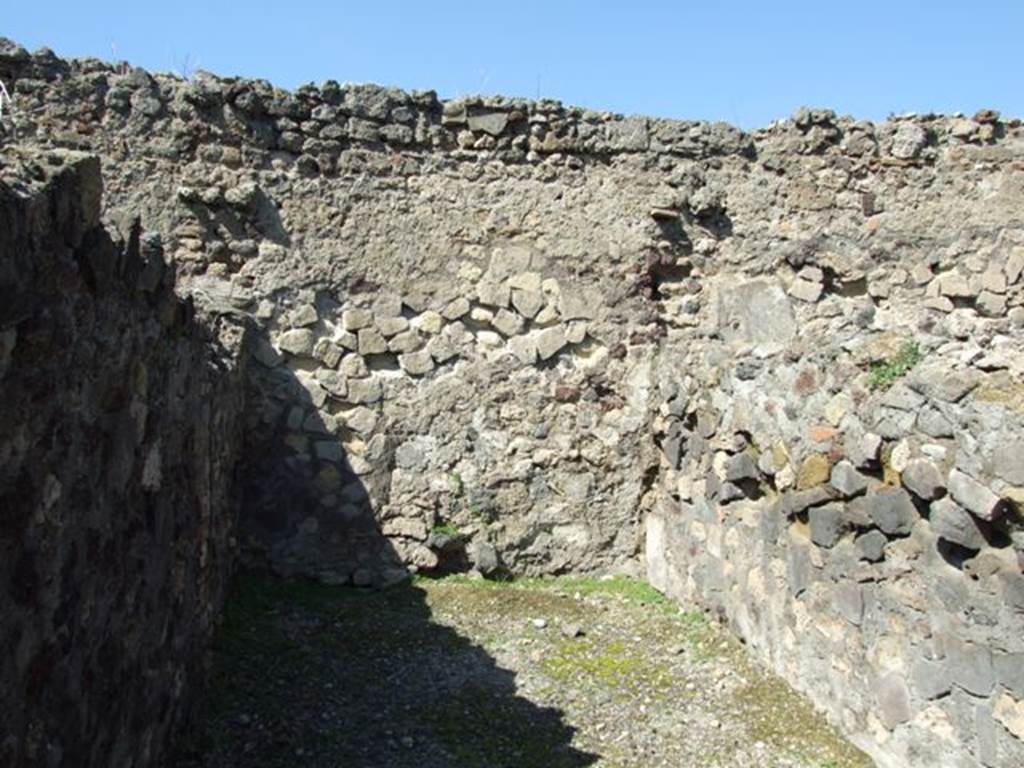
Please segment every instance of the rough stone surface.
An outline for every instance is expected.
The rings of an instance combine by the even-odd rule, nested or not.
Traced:
[[[487,98],[441,103],[435,95],[333,83],[286,92],[261,81],[149,74],[91,60],[71,62],[2,46],[0,76],[14,96],[17,133],[4,133],[5,147],[82,149],[101,157],[106,189],[105,217],[114,226],[139,216],[143,231],[159,233],[168,259],[166,277],[150,265],[138,277],[148,286],[172,280],[189,302],[253,325],[255,365],[248,366],[239,538],[247,560],[338,584],[383,585],[408,573],[454,568],[488,544],[510,574],[649,570],[651,581],[676,598],[705,605],[885,765],[1021,764],[1021,740],[994,718],[999,686],[959,685],[937,699],[919,696],[907,671],[918,658],[940,657],[939,631],[975,649],[1023,653],[1024,590],[1017,513],[1019,462],[1006,456],[1024,433],[1022,231],[1024,127],[987,111],[971,119],[918,114],[870,124],[814,108],[750,134],[725,125],[616,116],[544,102]],[[951,499],[980,519],[986,540],[977,551],[947,544],[925,511],[941,487],[919,476],[917,460],[927,460],[944,475]],[[37,343],[5,295],[0,326],[0,374],[9,378]],[[900,691],[877,701],[879,679],[905,681],[909,718]],[[96,414],[101,431],[124,398],[116,391]],[[841,503],[843,535],[834,540],[822,522]],[[428,533],[449,526],[466,531],[455,543]],[[86,262],[81,279],[102,282],[110,275]],[[852,464],[869,486],[860,493],[843,462]]]
[[[126,240],[100,226],[101,166],[94,156],[63,152],[25,155],[8,147],[0,160],[0,328],[17,335],[0,372],[0,616],[0,689],[0,764],[7,766],[152,765],[161,759],[168,739],[188,716],[234,560],[235,502],[234,469],[241,450],[246,385],[243,375],[245,324],[212,308],[196,310],[177,298],[158,242],[129,222]]]

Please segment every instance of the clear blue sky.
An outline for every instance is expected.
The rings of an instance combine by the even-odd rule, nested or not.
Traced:
[[[988,106],[1011,116],[1024,116],[1024,0],[954,1],[946,0],[734,0],[730,2],[671,0],[467,2],[450,0],[330,2],[259,0],[232,2],[177,0],[114,2],[79,0],[10,0],[0,11],[0,32],[31,49],[45,45],[64,55],[124,59],[152,70],[180,70],[184,64],[226,75],[259,76],[286,87],[329,79],[435,89],[443,97],[482,93],[553,97],[568,103],[631,114],[726,120],[751,129],[788,114],[798,105],[825,106],[860,117],[879,119],[894,111],[973,111]]]

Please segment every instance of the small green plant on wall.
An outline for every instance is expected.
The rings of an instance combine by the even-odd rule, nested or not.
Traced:
[[[871,368],[868,380],[868,386],[872,389],[887,389],[918,363],[920,362],[923,356],[917,342],[905,342],[893,357],[885,361],[874,364]]]
[[[452,537],[456,537],[460,535],[460,530],[458,526],[451,522],[442,522],[433,526],[431,533],[438,535],[444,535]]]

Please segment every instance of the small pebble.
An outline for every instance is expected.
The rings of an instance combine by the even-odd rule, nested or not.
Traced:
[[[564,623],[562,626],[562,632],[566,637],[571,638],[582,636],[584,633],[579,624],[573,623]]]

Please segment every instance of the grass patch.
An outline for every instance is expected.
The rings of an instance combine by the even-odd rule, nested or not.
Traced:
[[[877,390],[887,389],[922,360],[923,356],[917,343],[913,342],[905,342],[893,357],[885,361],[872,365],[869,375],[868,382],[869,388]]]
[[[668,613],[682,613],[676,603],[662,594],[645,582],[626,576],[596,577],[577,576],[565,577],[529,577],[489,580],[473,579],[461,573],[437,579],[422,579],[433,583],[465,584],[482,589],[521,589],[554,590],[585,595],[614,595],[632,603],[658,607]],[[704,618],[698,611],[686,615],[688,622],[703,622]]]
[[[770,676],[755,680],[734,693],[734,700],[744,712],[749,738],[765,742],[777,753],[792,755],[810,764],[821,761],[822,768],[867,768],[873,764],[861,751],[843,739],[833,727],[824,723],[809,703],[779,681]],[[786,712],[786,717],[779,717],[778,712]],[[835,755],[822,760],[820,755]]]
[[[666,691],[673,683],[673,678],[666,666],[651,661],[633,652],[625,642],[619,641],[598,644],[588,639],[565,641],[559,644],[554,653],[543,660],[541,666],[545,673],[558,682],[596,686],[622,692],[637,690],[654,691]]]

